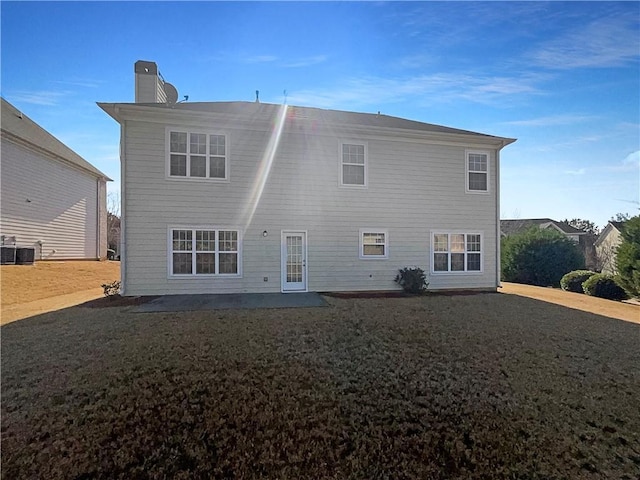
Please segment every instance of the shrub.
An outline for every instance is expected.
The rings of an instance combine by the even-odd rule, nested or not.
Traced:
[[[613,276],[605,274],[596,274],[587,279],[583,284],[583,289],[585,293],[589,295],[612,300],[621,300],[627,298],[626,294],[623,288],[618,284]]]
[[[597,273],[592,271],[586,270],[575,270],[564,275],[560,281],[560,285],[563,290],[578,293],[584,293],[583,287],[582,285],[587,279],[596,274]]]
[[[636,216],[626,221],[621,232],[623,241],[617,249],[616,262],[616,267],[618,274],[618,282],[631,297],[640,297],[640,216]]]
[[[421,294],[425,292],[429,284],[426,281],[426,276],[424,271],[418,267],[408,268],[410,267],[404,267],[406,268],[400,269],[394,280],[398,284],[401,286],[406,293],[415,294]]]
[[[584,268],[584,257],[578,245],[556,230],[533,227],[524,233],[502,238],[501,253],[502,277],[503,281],[545,286],[558,286],[561,279],[565,273]]]
[[[114,281],[114,282],[101,285],[104,291],[105,298],[106,297],[113,297],[120,294],[121,282],[119,281]]]

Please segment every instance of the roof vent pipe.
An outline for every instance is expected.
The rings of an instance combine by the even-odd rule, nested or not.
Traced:
[[[260,103],[259,98],[259,90],[256,90],[256,98],[255,102],[258,103]]]

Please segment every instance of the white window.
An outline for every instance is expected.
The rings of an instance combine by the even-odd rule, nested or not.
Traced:
[[[239,230],[210,228],[169,228],[169,271],[171,276],[196,275],[238,276],[240,272],[240,235]]]
[[[374,229],[360,229],[360,259],[384,259],[388,258],[388,234],[386,230]]]
[[[489,156],[488,152],[468,151],[466,153],[466,188],[467,192],[489,192]]]
[[[167,128],[167,164],[168,176],[172,178],[180,178],[203,179],[223,181],[228,179],[228,147],[225,135],[187,131]]]
[[[482,234],[478,233],[453,233],[449,232],[445,233],[438,232],[432,234],[432,272],[437,273],[460,272],[482,272]]]
[[[365,187],[367,183],[367,149],[365,144],[361,143],[341,143],[341,163],[340,167],[341,185],[348,186]]]

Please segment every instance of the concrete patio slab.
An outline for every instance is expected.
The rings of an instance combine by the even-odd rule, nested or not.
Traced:
[[[147,303],[137,306],[133,311],[137,313],[193,311],[224,309],[288,308],[317,307],[327,306],[326,301],[319,294],[312,292],[286,294],[280,293],[209,294],[179,295],[170,295],[162,296]]]

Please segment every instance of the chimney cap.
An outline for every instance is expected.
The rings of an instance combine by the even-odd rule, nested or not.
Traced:
[[[150,74],[154,75],[158,74],[158,70],[156,62],[149,61],[139,60],[135,64],[134,69],[135,73],[140,74]]]

